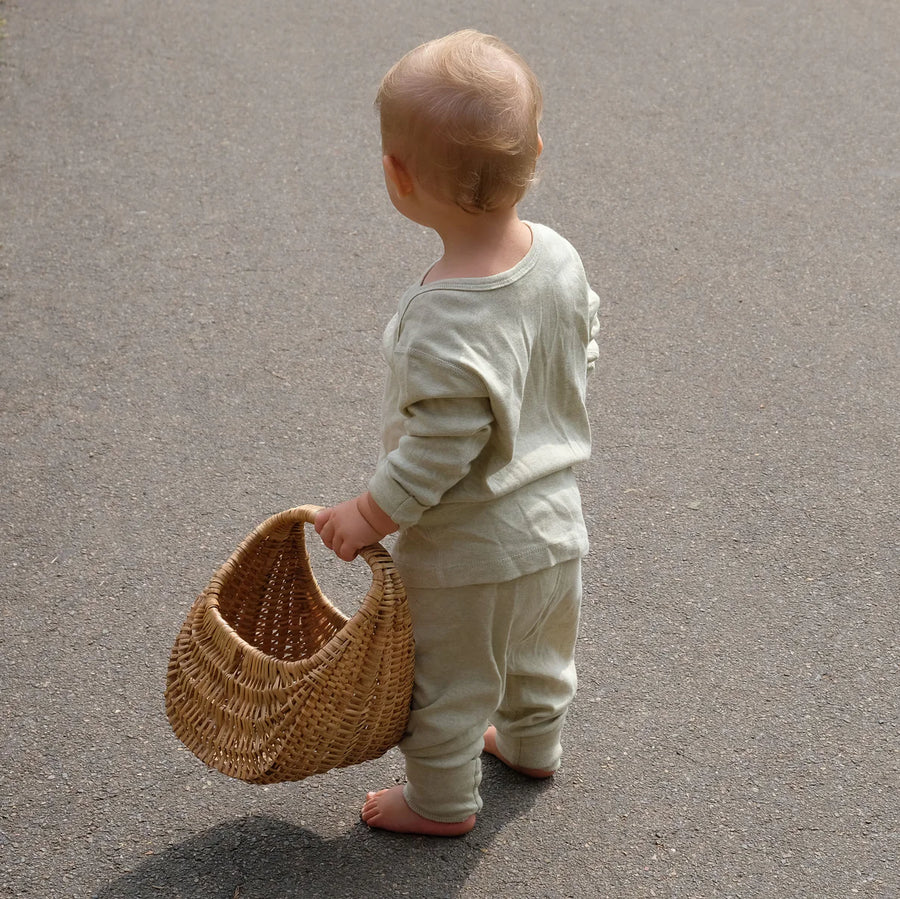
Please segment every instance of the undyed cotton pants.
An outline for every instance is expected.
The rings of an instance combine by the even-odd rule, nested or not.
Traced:
[[[455,588],[409,590],[409,599],[416,645],[415,685],[409,727],[400,747],[406,759],[406,801],[415,812],[435,822],[461,821],[482,808],[480,792],[483,734],[489,722],[496,726],[498,751],[511,765],[556,771],[561,759],[560,736],[567,710],[576,690],[574,655],[581,601],[581,560],[575,559],[512,581]]]

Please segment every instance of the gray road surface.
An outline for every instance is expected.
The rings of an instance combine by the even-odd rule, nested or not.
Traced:
[[[900,6],[884,0],[496,2],[2,0],[0,56],[0,340],[3,517],[0,586],[0,894],[12,897],[279,899],[286,897],[893,897],[900,894],[900,512],[900,116]],[[543,177],[523,213],[557,227],[575,243],[603,300],[603,358],[591,392],[596,455],[581,473],[593,548],[587,564],[579,698],[571,717],[565,766],[553,783],[535,785],[487,762],[484,811],[473,834],[451,842],[369,833],[356,819],[363,792],[402,777],[399,755],[294,785],[256,789],[208,772],[171,735],[161,707],[167,653],[191,599],[248,530],[270,513],[302,502],[334,502],[363,487],[375,455],[381,385],[380,334],[401,289],[435,257],[436,239],[395,215],[383,191],[372,97],[383,70],[414,43],[468,24],[502,35],[530,60],[546,86]],[[366,573],[319,560],[316,567],[335,599],[353,598]]]

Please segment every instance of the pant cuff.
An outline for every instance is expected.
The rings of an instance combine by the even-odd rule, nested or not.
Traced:
[[[559,730],[555,729],[547,733],[522,737],[510,737],[497,730],[496,741],[498,752],[509,764],[518,767],[550,771],[556,771],[560,767],[562,752]]]
[[[404,789],[404,797],[411,810],[429,820],[441,823],[459,823],[482,809],[482,802],[478,788],[481,780],[481,759],[476,759],[459,768],[448,769],[431,766],[419,760],[406,758],[407,783]]]

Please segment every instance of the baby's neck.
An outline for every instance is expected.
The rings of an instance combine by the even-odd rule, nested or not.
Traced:
[[[519,263],[530,250],[533,238],[530,227],[519,219],[516,207],[488,213],[474,214],[459,210],[460,215],[454,215],[436,229],[444,245],[444,255],[427,274],[423,283],[447,279],[487,277],[507,271]]]

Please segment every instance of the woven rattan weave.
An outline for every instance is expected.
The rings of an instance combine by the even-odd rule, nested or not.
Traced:
[[[268,518],[244,540],[193,604],[173,647],[167,675],[166,710],[175,734],[201,761],[229,776],[253,783],[292,781],[378,757],[401,740],[408,719],[412,690],[414,654],[411,624],[404,588],[387,551],[377,544],[359,552],[372,571],[372,584],[358,611],[349,618],[327,601],[313,575],[305,543],[305,525],[312,522],[319,507],[301,506]]]

